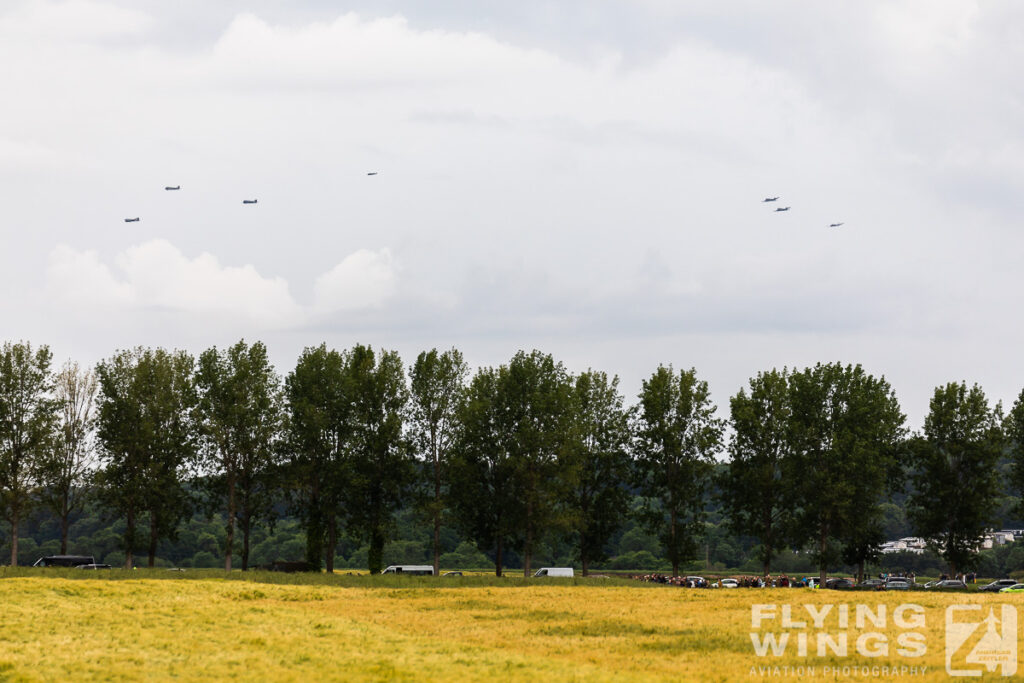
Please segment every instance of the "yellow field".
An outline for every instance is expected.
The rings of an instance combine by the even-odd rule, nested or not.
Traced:
[[[226,679],[315,681],[324,680],[541,680],[869,680],[863,668],[843,672],[842,667],[897,667],[898,680],[946,680],[944,652],[945,606],[971,602],[992,606],[1024,602],[1024,597],[939,594],[845,593],[799,589],[693,590],[644,586],[551,584],[524,586],[438,586],[429,579],[409,582],[409,587],[345,587],[325,585],[279,585],[244,581],[131,579],[119,581],[52,578],[8,578],[0,581],[0,680]],[[798,656],[793,642],[784,657],[756,656],[750,634],[816,632],[815,628],[782,628],[782,607],[789,604],[793,621],[811,622],[804,604],[833,609],[824,623],[828,633],[849,633],[849,655],[816,657],[813,637],[806,657]],[[910,629],[921,634],[927,651],[915,659],[896,655],[898,637],[907,631],[894,622],[893,610],[904,601],[921,605],[927,625]],[[876,631],[890,643],[889,656],[867,657],[854,651],[857,636]],[[886,626],[854,625],[858,602],[873,609],[886,605]],[[752,629],[753,603],[776,605],[760,611],[773,616]],[[836,617],[842,604],[848,605],[849,628],[840,628]],[[785,667],[807,667],[801,676],[787,676]],[[877,651],[878,637],[873,637],[868,648]],[[888,680],[894,671],[874,671]],[[917,675],[898,667],[917,667]]]

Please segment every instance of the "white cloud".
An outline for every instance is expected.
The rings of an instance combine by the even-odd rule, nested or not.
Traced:
[[[289,292],[288,284],[282,277],[267,278],[260,275],[251,264],[238,267],[221,265],[213,254],[203,253],[190,260],[177,248],[165,240],[153,240],[125,250],[116,257],[115,262],[130,285],[136,301],[141,305],[201,313],[216,313],[243,317],[271,326],[285,326],[298,319],[300,312]]]
[[[314,308],[321,312],[361,310],[380,307],[395,293],[397,282],[396,270],[390,250],[385,248],[378,251],[362,249],[348,256],[331,270],[319,276],[316,280],[314,292]]]
[[[0,24],[0,37],[12,41],[36,41],[55,42],[74,41],[88,42],[142,35],[152,26],[151,16],[139,11],[92,0],[31,0],[1,18]]]
[[[130,283],[117,280],[109,267],[101,262],[96,251],[92,250],[77,251],[68,245],[60,244],[50,254],[46,275],[48,294],[70,304],[102,307],[134,305],[138,299]]]
[[[95,250],[78,251],[65,244],[58,245],[50,254],[46,275],[48,295],[80,309],[160,309],[200,315],[213,315],[243,320],[268,328],[284,328],[300,325],[315,315],[319,318],[338,312],[349,312],[380,308],[395,294],[398,280],[391,252],[386,248],[376,251],[361,249],[349,255],[329,271],[316,278],[313,306],[301,306],[291,295],[288,282],[280,277],[264,277],[252,265],[230,266],[221,264],[215,256],[204,252],[191,259],[168,241],[157,239],[127,248],[113,258],[117,273],[101,261]]]

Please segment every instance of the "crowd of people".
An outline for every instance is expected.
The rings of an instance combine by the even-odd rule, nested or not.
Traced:
[[[806,577],[802,579],[793,579],[784,574],[774,577],[769,574],[763,577],[753,576],[742,576],[730,578],[707,579],[697,576],[673,576],[658,573],[631,576],[633,580],[693,588],[723,588],[723,581],[729,582],[734,580],[736,586],[745,588],[756,587],[806,587],[814,583],[816,577]]]
[[[728,587],[755,588],[786,588],[791,587],[818,588],[818,576],[809,576],[801,578],[793,578],[784,573],[774,577],[770,574],[763,576],[741,576],[726,578],[708,579],[697,576],[673,576],[660,573],[652,573],[641,575],[631,575],[632,580],[692,588],[722,588],[724,581]],[[915,572],[896,572],[894,573],[879,573],[877,577],[884,582],[893,579],[903,579],[913,584],[917,582]],[[966,583],[976,579],[974,573],[964,575],[959,573],[956,578]],[[854,578],[837,580],[849,581],[848,587],[858,584]],[[944,580],[950,578],[944,574],[941,578]]]

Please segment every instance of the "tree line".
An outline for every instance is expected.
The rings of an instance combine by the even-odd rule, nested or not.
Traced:
[[[972,567],[1005,487],[1024,492],[1024,390],[1007,415],[976,385],[952,383],[936,387],[922,431],[911,432],[890,384],[857,366],[836,363],[761,372],[730,399],[728,419],[717,416],[708,385],[694,371],[660,365],[644,382],[635,403],[627,405],[616,377],[592,369],[574,375],[548,353],[519,351],[505,364],[471,370],[458,349],[424,351],[408,369],[396,352],[357,345],[345,350],[308,346],[285,377],[278,376],[263,344],[241,341],[225,349],[211,348],[197,355],[151,347],[120,351],[89,369],[70,362],[55,370],[48,347],[7,341],[0,350],[0,504],[11,533],[11,564],[17,564],[19,523],[37,506],[61,519],[61,550],[66,553],[69,517],[86,504],[123,523],[122,544],[127,568],[143,551],[152,567],[160,540],[172,538],[197,507],[225,515],[224,567],[248,569],[253,529],[274,523],[284,507],[305,530],[305,562],[331,571],[341,535],[367,544],[367,569],[378,572],[399,511],[412,507],[431,521],[435,571],[440,565],[442,524],[452,526],[488,555],[501,575],[504,554],[514,551],[529,576],[536,548],[550,539],[570,540],[584,572],[606,557],[608,542],[630,516],[658,538],[673,572],[700,554],[707,503],[712,496],[736,534],[754,538],[765,574],[781,552],[795,550],[811,556],[822,574],[839,562],[860,567],[877,560],[883,540],[883,505],[905,494],[912,527],[957,572]],[[1009,483],[1002,480],[997,465],[1008,457],[1013,465]]]

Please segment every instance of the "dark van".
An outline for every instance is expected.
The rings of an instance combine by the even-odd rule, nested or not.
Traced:
[[[76,567],[82,565],[88,565],[95,564],[95,558],[91,556],[65,555],[53,555],[39,558],[32,566],[37,567]]]

